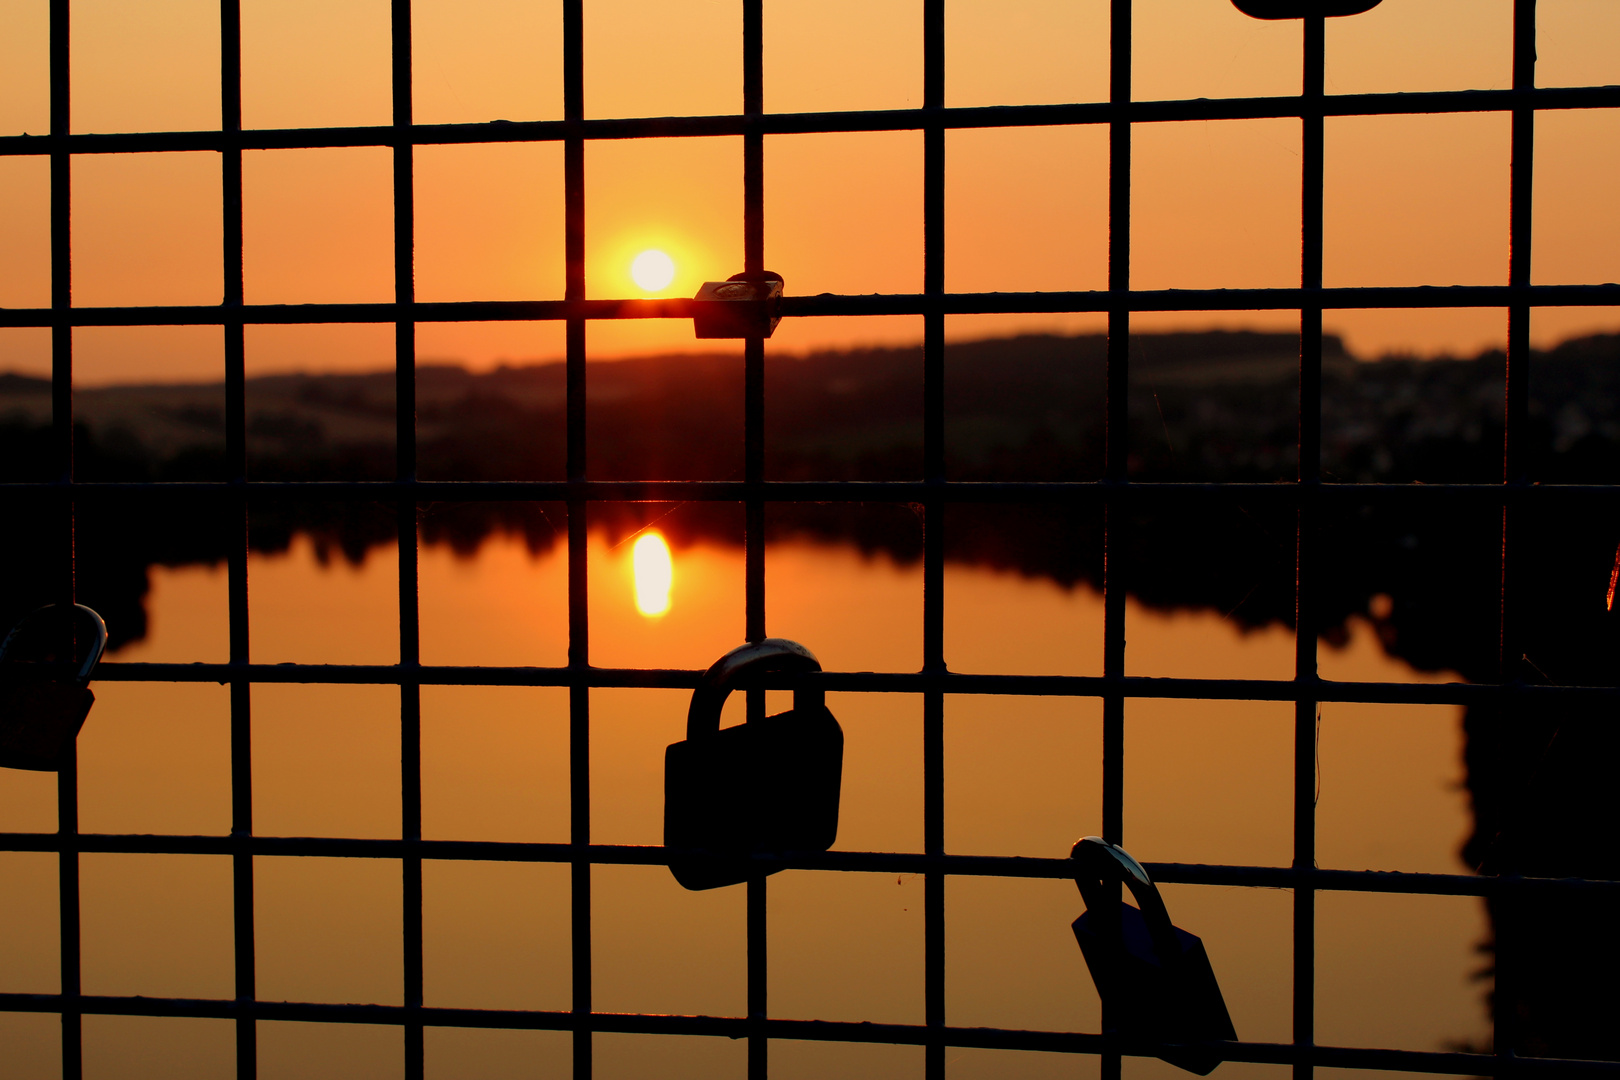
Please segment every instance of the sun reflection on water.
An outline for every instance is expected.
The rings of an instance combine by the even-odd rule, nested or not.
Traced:
[[[637,609],[642,615],[650,617],[661,616],[669,610],[673,573],[671,554],[665,539],[657,531],[649,531],[636,541],[633,551],[633,567]]]

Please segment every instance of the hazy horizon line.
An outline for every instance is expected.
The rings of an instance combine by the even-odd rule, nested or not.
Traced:
[[[1323,342],[1338,341],[1338,353],[1361,364],[1395,361],[1439,362],[1476,360],[1491,353],[1504,351],[1505,344],[1493,344],[1465,354],[1449,351],[1426,354],[1411,351],[1391,350],[1371,356],[1359,355],[1344,344],[1344,334],[1325,329]],[[492,366],[473,368],[466,360],[449,357],[419,357],[416,368],[458,370],[477,376],[566,364],[566,357],[555,356],[546,358],[498,359]],[[1211,327],[1204,329],[1147,330],[1132,332],[1131,338],[1213,337],[1251,334],[1271,338],[1293,338],[1298,334],[1287,330],[1257,327]],[[879,342],[803,351],[772,351],[772,358],[802,361],[825,356],[841,356],[869,352],[897,352],[923,348],[923,342],[919,340],[906,343]],[[587,358],[587,363],[601,365],[651,361],[741,356],[719,348],[702,350],[674,350]],[[292,367],[247,374],[248,379],[337,376],[359,378],[394,374],[392,365],[373,368],[324,370]],[[1107,337],[1104,331],[1073,333],[1033,330],[1024,332],[950,341],[945,346],[951,348],[1039,338],[1098,339]],[[80,383],[75,389],[94,390],[164,386],[212,386],[225,380],[170,379],[148,379],[135,381]],[[1575,341],[1619,335],[1620,329],[1572,334],[1551,345],[1532,347],[1535,352],[1549,352]],[[50,383],[50,374],[14,368],[0,368],[0,378]]]

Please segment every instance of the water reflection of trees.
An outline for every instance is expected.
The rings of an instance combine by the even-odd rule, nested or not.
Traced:
[[[1321,526],[1320,631],[1334,643],[1352,615],[1370,619],[1388,652],[1423,670],[1455,670],[1471,681],[1600,685],[1616,681],[1620,624],[1604,603],[1620,531],[1620,508],[1612,502],[1540,503],[1513,518],[1517,641],[1506,658],[1499,638],[1502,511],[1458,501],[1410,501],[1329,509]],[[1476,827],[1461,856],[1479,871],[1540,876],[1620,877],[1620,790],[1609,775],[1620,746],[1611,706],[1493,704],[1467,710],[1466,768]],[[1128,473],[1136,480],[1276,481],[1295,475],[1296,342],[1285,334],[1148,335],[1134,340]],[[1357,363],[1330,340],[1323,370],[1323,467],[1329,480],[1495,483],[1501,479],[1502,358]],[[1104,342],[1099,338],[1034,337],[951,347],[947,359],[948,476],[962,480],[1096,480],[1103,472]],[[1153,607],[1214,609],[1243,627],[1294,623],[1295,515],[1284,500],[1220,496],[1185,505],[1137,505],[1115,516],[1111,561],[1137,599]],[[918,479],[922,473],[921,350],[893,348],[773,361],[767,375],[767,475],[774,479]],[[590,368],[589,473],[593,478],[732,479],[741,476],[741,372],[738,357],[705,355],[597,365]],[[553,364],[473,375],[455,368],[424,368],[418,379],[418,467],[423,479],[562,479],[565,429],[562,370]],[[1620,961],[1601,898],[1556,897],[1491,911],[1519,993],[1518,1039],[1525,1052],[1614,1057],[1620,988],[1594,976]],[[392,375],[258,379],[249,384],[248,473],[254,479],[390,479],[394,472]],[[84,503],[75,534],[79,596],[105,614],[116,645],[143,637],[149,567],[221,561],[241,537],[240,513],[222,505]],[[81,392],[76,474],[84,480],[224,479],[220,388]],[[1620,468],[1620,337],[1576,340],[1535,359],[1530,439],[1537,477],[1546,481],[1611,483]],[[1078,505],[960,505],[946,514],[945,557],[1076,585],[1101,583],[1101,511]],[[358,562],[397,536],[391,505],[265,499],[251,506],[247,539],[253,551],[279,552],[306,534],[320,557]],[[766,539],[813,538],[913,562],[922,552],[920,515],[904,504],[773,505]],[[470,555],[495,531],[518,535],[537,554],[565,542],[567,511],[561,504],[477,503],[420,506],[420,537]],[[619,540],[654,521],[675,546],[742,543],[742,515],[730,504],[593,505],[590,524]],[[8,623],[49,594],[50,578],[34,568],[61,566],[62,532],[44,513],[15,515],[0,537],[11,573],[0,587],[0,614]],[[39,409],[43,383],[0,379],[0,464],[4,479],[50,479],[49,433]]]

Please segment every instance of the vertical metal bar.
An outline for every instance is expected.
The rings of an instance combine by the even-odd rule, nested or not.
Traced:
[[[227,479],[238,483],[245,478],[245,346],[242,310],[244,295],[242,152],[239,136],[241,132],[241,45],[240,0],[220,0],[221,127],[226,139],[222,154],[222,263],[224,322],[226,460]]]
[[[1323,280],[1324,166],[1325,129],[1323,107],[1325,60],[1325,19],[1319,16],[1304,19],[1304,69],[1302,119],[1301,284],[1303,291],[1321,290]],[[1298,479],[1302,484],[1320,481],[1322,307],[1319,301],[1302,306],[1300,355]],[[1302,635],[1298,654],[1309,653],[1314,662],[1314,636],[1307,648]]]
[[[924,476],[928,485],[943,485],[946,479],[945,428],[945,194],[946,132],[941,118],[945,103],[945,0],[925,0],[923,24],[924,88],[924,365],[923,376]],[[946,1066],[943,1033],[946,1022],[946,880],[942,871],[930,871],[924,876],[925,990],[925,1022],[930,1037],[925,1045],[925,1076],[930,1080],[944,1080]],[[930,497],[924,504],[923,665],[925,672],[944,674],[944,552],[946,504]],[[944,692],[930,687],[923,694],[924,847],[927,854],[944,854]]]
[[[750,1029],[748,1037],[747,1072],[749,1080],[765,1080],[769,1070],[769,1041],[762,1028],[768,1015],[768,877],[758,876],[746,881],[746,1006]]]
[[[249,661],[248,557],[248,506],[245,496],[245,330],[241,311],[244,300],[242,153],[240,142],[232,139],[222,149],[223,268],[226,458],[227,479],[239,492],[226,504],[224,529],[229,537],[228,582],[229,655],[232,667],[245,667]],[[251,684],[235,675],[230,681],[234,991],[238,1008],[250,1010],[256,997],[256,965],[253,857],[249,845],[252,834]],[[240,0],[220,0],[221,129],[229,137],[241,133],[241,39]],[[240,1013],[235,1023],[237,1080],[253,1080],[257,1074],[256,1021],[249,1011]]]
[[[411,5],[409,0],[392,0],[392,79],[394,241],[394,283],[396,314],[395,362],[396,424],[396,477],[401,480],[414,480],[417,472],[414,290],[414,204]],[[410,605],[404,604],[405,594],[401,595],[401,620],[415,622],[415,578],[409,582]],[[415,505],[409,508],[411,560],[415,562]],[[415,627],[412,632],[414,650]]]
[[[743,26],[742,47],[744,134],[744,270],[753,274],[764,270],[763,167],[763,131],[760,125],[763,115],[763,0],[744,0],[742,7]]]
[[[424,1002],[423,919],[423,869],[421,856],[413,851],[411,842],[422,839],[420,683],[413,677],[419,666],[415,604],[417,577],[414,504],[401,502],[399,512],[400,558],[401,740],[401,834],[409,852],[402,858],[402,957],[404,1001],[407,1011],[404,1027],[406,1080],[421,1080],[424,1070],[424,1032],[419,1013],[413,1014]],[[410,618],[406,618],[407,593],[411,602]]]
[[[222,204],[223,208],[222,259],[224,324],[226,463],[227,480],[240,485],[245,479],[245,331],[242,316],[244,293],[242,151],[239,138],[241,131],[241,43],[240,0],[220,0],[221,66],[221,128],[227,139],[222,154]]]
[[[51,0],[49,12],[50,123],[53,142],[50,157],[51,210],[50,229],[51,261],[53,455],[57,480],[70,484],[73,473],[72,329],[69,319],[71,304],[71,159],[67,139],[70,128],[70,82],[69,5],[67,0]],[[59,579],[58,589],[67,603],[72,601],[73,588],[71,503],[67,503],[68,562],[65,577]]]
[[[414,288],[414,149],[412,141],[412,32],[410,0],[393,0],[391,14],[394,230],[396,478],[407,483],[417,477]],[[415,499],[403,495],[396,505],[400,687],[401,791],[401,836],[408,844],[421,839],[421,751],[419,662],[418,539]],[[401,858],[403,993],[407,1019],[403,1025],[405,1078],[421,1080],[424,1073],[424,1033],[419,1011],[424,1001],[422,859],[414,851]]]
[[[1108,265],[1109,306],[1106,381],[1105,480],[1109,493],[1103,512],[1104,676],[1117,681],[1125,675],[1126,531],[1129,506],[1120,500],[1127,482],[1130,307],[1129,302],[1131,239],[1131,159],[1132,137],[1129,108],[1132,90],[1132,0],[1112,0],[1110,14],[1109,230]],[[1102,829],[1105,840],[1117,844],[1123,842],[1124,756],[1124,695],[1111,687],[1103,693],[1102,768]],[[1100,1054],[1099,1080],[1119,1080],[1122,1069],[1121,1053],[1111,1048]],[[1102,1020],[1105,1033],[1112,1029],[1113,1019],[1105,1005]]]
[[[53,453],[58,481],[69,487],[55,523],[65,543],[63,564],[53,569],[53,590],[64,604],[75,602],[74,507],[70,492],[73,479],[73,385],[71,307],[71,160],[67,140],[70,128],[70,16],[68,0],[51,0],[49,11],[49,104],[51,135],[51,257]],[[78,1010],[81,976],[77,761],[75,745],[66,753],[57,784],[59,860],[59,946],[63,1080],[79,1080],[82,1074],[81,1015]]]
[[[1315,789],[1317,706],[1314,687],[1317,676],[1316,551],[1320,521],[1314,493],[1320,485],[1322,307],[1308,299],[1301,308],[1298,419],[1298,482],[1304,489],[1296,521],[1296,675],[1294,782],[1294,869],[1305,872],[1315,868]],[[1322,287],[1323,237],[1325,19],[1319,15],[1303,19],[1301,234],[1301,285],[1308,292]],[[1315,890],[1311,881],[1298,880],[1294,889],[1292,1035],[1297,1048],[1314,1046]],[[1315,1065],[1301,1058],[1292,1066],[1295,1080],[1311,1080]]]
[[[764,201],[763,134],[760,124],[763,114],[763,0],[744,0],[743,10],[744,184],[744,271],[755,274],[764,270]],[[764,482],[764,338],[753,334],[745,340],[745,421],[744,448],[745,480],[751,488]],[[751,492],[746,502],[745,571],[745,632],[748,640],[758,640],[765,635],[764,580],[764,503]],[[750,714],[763,708],[763,694],[750,692]]]
[[[744,472],[750,492],[745,504],[745,638],[751,642],[765,637],[765,504],[756,491],[764,479],[765,343],[762,335],[752,334],[745,339],[744,372]],[[744,134],[743,144],[744,230],[744,272],[757,274],[764,270],[764,217],[763,112],[763,0],[744,0],[742,7],[742,47]],[[748,1040],[748,1080],[764,1080],[768,1076],[769,1042],[762,1027],[768,1016],[768,879],[761,874],[746,882],[746,1006],[750,1029]],[[747,692],[747,720],[752,723],[765,717],[765,692],[753,688]]]
[[[400,622],[401,676],[401,834],[411,852],[411,842],[422,839],[420,683],[411,676],[419,667],[416,607],[415,504],[402,502],[399,509],[401,618]],[[402,858],[402,955],[404,1002],[408,1011],[404,1026],[406,1080],[420,1080],[424,1073],[424,1032],[419,1013],[412,1015],[424,1002],[423,917],[423,868],[420,854],[408,853]],[[407,592],[411,602],[411,618],[405,618]],[[403,555],[408,549],[413,557],[408,560]]]
[[[1132,135],[1127,109],[1130,94],[1131,0],[1113,0],[1111,101],[1115,109],[1110,124],[1109,231],[1109,289],[1112,294],[1108,317],[1108,347],[1106,365],[1106,480],[1116,490],[1127,482],[1130,306],[1128,299],[1131,238],[1130,176]],[[1125,637],[1125,584],[1122,534],[1126,508],[1116,496],[1105,501],[1104,559],[1105,628],[1104,637],[1104,676],[1117,679],[1124,675]],[[1123,696],[1112,690],[1104,695],[1103,837],[1113,843],[1121,843],[1123,819]]]
[[[233,679],[230,686],[231,727],[230,750],[231,755],[234,994],[239,1013],[236,1023],[236,1071],[238,1080],[252,1080],[257,1076],[256,1021],[250,1011],[256,999],[255,875],[250,843],[253,831],[253,803],[251,753],[251,686],[243,679]],[[246,605],[237,603],[237,593],[246,598],[246,539],[241,545],[233,544],[229,574],[233,577],[231,604],[231,663],[247,664]],[[237,578],[243,582],[240,590],[234,587]]]
[[[1532,483],[1527,442],[1531,371],[1530,303],[1516,299],[1509,305],[1504,407],[1504,488]],[[1535,110],[1521,95],[1515,102],[1511,117],[1510,228],[1509,285],[1523,289],[1531,284],[1535,123]],[[1520,1038],[1517,1028],[1517,905],[1514,893],[1503,889],[1494,898],[1492,915],[1494,943],[1493,1040],[1498,1077],[1510,1076]],[[1499,678],[1504,685],[1520,681],[1524,676],[1522,622],[1518,609],[1524,589],[1522,543],[1527,517],[1504,502],[1502,514]],[[1536,0],[1515,0],[1513,15],[1513,91],[1525,96],[1535,88]],[[1494,772],[1498,791],[1506,793],[1516,790],[1515,776],[1521,765],[1513,760],[1518,707],[1515,699],[1506,695],[1498,705]],[[1504,815],[1512,815],[1511,805],[1504,807]]]
[[[570,694],[570,842],[574,850],[571,866],[571,946],[573,1034],[572,1069],[575,1080],[591,1080],[593,1071],[592,912],[590,845],[590,722],[588,670],[587,502],[571,496],[568,502],[568,591]],[[565,121],[569,126],[564,142],[565,194],[565,299],[577,302],[586,299],[583,107],[583,0],[563,0],[563,89]],[[571,313],[566,322],[566,477],[571,483],[585,480],[587,467],[586,324],[582,317]]]
[[[79,913],[79,865],[77,756],[75,743],[66,749],[58,776],[60,950],[62,1013],[62,1076],[65,1080],[82,1076],[81,1016],[78,999],[81,992],[81,942]]]
[[[1510,303],[1504,425],[1504,483],[1521,484],[1529,482],[1529,463],[1526,443],[1530,374],[1530,313],[1528,300]],[[1533,167],[1535,124],[1535,108],[1521,96],[1513,106],[1511,140],[1509,285],[1523,288],[1531,284]],[[1536,0],[1514,0],[1513,89],[1518,94],[1528,94],[1535,86]],[[1504,615],[1503,637],[1507,642],[1511,623]],[[1514,669],[1504,670],[1504,678],[1514,677]],[[1509,653],[1505,658],[1509,663],[1518,659]]]
[[[1117,494],[1127,481],[1130,306],[1129,302],[1131,230],[1131,129],[1128,110],[1131,91],[1131,0],[1113,0],[1111,14],[1110,144],[1108,281],[1110,294],[1106,372],[1106,480],[1112,495],[1105,501],[1103,590],[1105,602],[1104,673],[1107,678],[1123,678],[1125,650],[1125,586],[1122,533],[1127,514]],[[1123,695],[1113,689],[1104,694],[1103,835],[1111,843],[1121,843],[1123,820]]]

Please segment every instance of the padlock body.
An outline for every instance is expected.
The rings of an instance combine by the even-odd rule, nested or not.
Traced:
[[[783,286],[780,280],[754,281],[703,282],[693,304],[695,336],[700,339],[733,339],[754,336],[771,337],[780,320],[774,304],[782,296]]]
[[[1234,1040],[1237,1036],[1201,938],[1173,927],[1182,954],[1170,963],[1161,963],[1142,913],[1133,905],[1120,903],[1123,949],[1099,932],[1098,921],[1090,911],[1074,921],[1072,928],[1114,1027],[1123,1035],[1165,1043]],[[1199,1075],[1208,1075],[1222,1060],[1193,1050],[1166,1049],[1160,1055],[1163,1060]]]
[[[88,688],[62,682],[14,677],[0,681],[0,767],[42,771],[55,771],[60,769],[67,750],[72,745],[94,701],[94,695]]]
[[[665,847],[702,852],[673,860],[670,868],[680,884],[690,889],[705,889],[742,882],[761,872],[749,857],[779,852],[827,850],[836,841],[844,734],[833,715],[822,705],[787,712],[670,745],[666,752],[665,789]]]
[[[1361,14],[1376,6],[1382,0],[1233,0],[1235,7],[1245,14],[1257,19],[1270,20],[1282,20],[1306,18],[1311,16],[1330,17],[1340,17]]]

